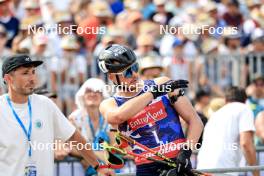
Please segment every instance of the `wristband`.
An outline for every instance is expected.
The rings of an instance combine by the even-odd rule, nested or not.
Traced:
[[[86,170],[86,175],[91,175],[89,176],[94,175],[98,174],[97,173],[96,169],[94,168],[97,166],[93,167],[90,165]]]
[[[177,101],[180,96],[184,96],[185,93],[183,89],[180,89],[178,94],[173,96],[169,97],[170,99],[170,103],[173,104]]]
[[[101,162],[97,160],[98,161],[98,165],[97,163],[94,167],[90,165],[89,166],[86,171],[86,174],[89,175],[96,175],[97,174],[97,170],[98,170],[101,164]]]

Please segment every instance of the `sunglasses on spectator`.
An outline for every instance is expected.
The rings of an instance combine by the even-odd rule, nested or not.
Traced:
[[[134,64],[122,72],[118,73],[116,73],[114,74],[121,75],[122,75],[126,78],[131,78],[133,74],[133,72],[137,73],[139,70],[139,65],[140,64],[136,63]]]
[[[99,91],[94,91],[88,88],[85,90],[86,95],[87,94],[92,94],[90,93],[98,94],[102,94],[102,92],[98,90]]]

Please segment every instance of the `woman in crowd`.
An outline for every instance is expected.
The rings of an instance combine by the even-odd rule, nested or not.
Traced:
[[[104,161],[104,151],[100,150],[99,143],[99,138],[101,138],[108,142],[110,142],[109,126],[102,116],[99,111],[99,106],[101,102],[104,98],[108,97],[108,95],[105,83],[101,80],[96,78],[90,78],[84,83],[78,91],[75,96],[75,102],[78,108],[69,116],[70,121],[73,123],[86,139],[89,144],[92,144],[92,149],[94,149],[97,157]],[[90,166],[82,158],[81,162],[83,166],[86,171],[86,176],[90,175],[88,167]],[[71,154],[78,157],[80,155],[75,151],[71,151]]]

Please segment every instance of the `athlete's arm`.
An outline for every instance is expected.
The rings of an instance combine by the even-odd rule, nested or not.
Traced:
[[[112,125],[117,125],[122,123],[126,121],[135,115],[139,112],[145,107],[153,100],[153,96],[152,93],[148,92],[147,92],[129,100],[123,104],[119,107],[117,105],[114,99],[115,98],[110,98],[103,101],[100,105],[99,109],[104,118],[106,118],[107,122]]]
[[[175,109],[181,117],[188,125],[187,137],[187,141],[190,142],[190,147],[194,146],[198,141],[201,135],[203,128],[203,124],[201,120],[193,107],[187,97],[183,96],[180,96],[177,101],[173,105]],[[159,78],[154,81],[158,84],[161,84],[169,80],[169,78],[163,77]],[[169,92],[170,96],[176,95],[178,94],[178,90],[173,91],[175,92],[170,93]]]
[[[198,141],[200,137],[204,126],[199,116],[198,115],[190,102],[187,97],[183,96],[182,96],[178,98],[178,100],[174,103],[174,107],[175,109],[181,117],[188,125],[187,136],[186,138],[191,148],[192,149]]]
[[[122,123],[126,121],[138,113],[152,101],[155,96],[155,98],[157,97],[165,94],[170,91],[172,90],[170,89],[166,89],[166,85],[168,88],[172,88],[173,90],[179,88],[184,88],[188,86],[188,82],[184,80],[180,80],[167,82],[170,80],[168,77],[160,77],[160,78],[153,80],[156,82],[157,86],[153,86],[150,90],[150,92],[146,92],[136,97],[129,100],[119,107],[117,105],[114,99],[109,99],[102,102],[100,106],[100,111],[110,124],[114,125]],[[157,80],[165,80],[163,81],[155,81]],[[162,84],[164,85],[159,85]]]

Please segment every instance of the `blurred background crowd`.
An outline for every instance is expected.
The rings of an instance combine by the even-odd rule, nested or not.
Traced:
[[[247,103],[254,113],[255,118],[264,108],[264,0],[258,0],[113,0],[0,0],[0,67],[4,58],[16,53],[25,53],[30,55],[36,60],[43,60],[44,64],[37,70],[38,80],[38,92],[56,98],[56,102],[66,116],[70,115],[70,119],[82,130],[86,129],[91,130],[89,124],[83,126],[81,115],[83,111],[75,112],[84,108],[84,104],[97,110],[102,99],[108,97],[107,93],[99,95],[100,85],[111,84],[105,75],[101,73],[97,65],[97,59],[100,51],[109,44],[124,44],[134,49],[140,65],[140,75],[142,79],[150,79],[164,75],[176,79],[189,79],[190,87],[187,94],[193,102],[198,113],[205,123],[212,113],[224,105],[224,92],[229,86],[234,85],[246,88],[249,97]],[[216,32],[212,33],[205,29],[201,34],[178,32],[165,32],[160,30],[167,26],[175,28],[201,27],[206,28],[227,28],[222,32]],[[101,118],[94,118],[97,124],[95,129],[102,128],[105,124]],[[88,103],[80,103],[77,97],[86,96],[88,86]],[[91,92],[100,97],[98,101],[89,102]],[[0,94],[6,93],[6,89],[1,79]],[[90,116],[99,117],[99,111],[92,111]],[[238,30],[234,33],[230,32],[232,27]],[[105,82],[94,80],[89,78],[99,78]],[[88,138],[95,138],[89,132]],[[90,83],[84,84],[87,79]],[[106,126],[103,131],[108,131]],[[260,144],[259,139],[256,143]],[[80,89],[83,84],[84,88]]]

